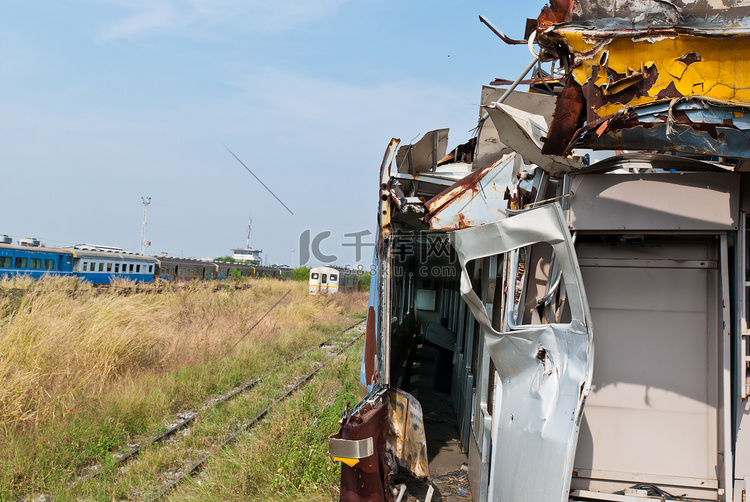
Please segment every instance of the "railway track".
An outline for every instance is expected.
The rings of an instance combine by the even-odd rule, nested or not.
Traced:
[[[266,406],[250,420],[242,424],[221,440],[216,442],[209,448],[209,452],[203,455],[172,479],[148,500],[157,500],[186,478],[197,472],[212,455],[226,445],[236,439],[238,435],[256,425],[277,405],[293,394],[312,379],[320,371],[357,342],[365,333],[358,333],[353,337],[338,342],[337,338],[363,324],[363,319],[344,328],[322,341],[310,347],[266,372],[262,375],[239,386],[221,397],[210,400],[199,411],[179,415],[180,420],[165,431],[134,447],[129,451],[117,457],[114,463],[114,468],[120,468],[149,448],[165,441],[180,431],[188,429],[211,410],[250,391],[276,373],[295,364],[317,349],[328,349],[323,361],[313,360],[314,369],[308,371],[288,385],[285,392],[266,402]],[[70,491],[105,472],[103,468],[92,468],[90,472],[80,477],[69,486]]]
[[[253,418],[241,426],[222,441],[212,446],[211,453],[204,455],[201,459],[194,463],[187,469],[178,475],[179,476],[160,490],[156,495],[149,499],[151,502],[159,499],[178,484],[184,479],[198,471],[203,464],[217,451],[236,439],[238,435],[244,432],[252,427],[262,420],[270,411],[275,406],[290,396],[300,388],[307,383],[319,372],[365,335],[361,333],[342,347],[325,361],[312,371],[301,378],[289,389],[284,393],[275,399]]]

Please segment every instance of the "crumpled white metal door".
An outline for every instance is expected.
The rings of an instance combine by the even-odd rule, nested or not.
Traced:
[[[559,204],[552,204],[530,210],[497,222],[454,232],[454,245],[462,267],[461,295],[484,330],[486,345],[497,370],[498,398],[493,415],[494,422],[488,500],[504,502],[567,502],[573,461],[584,404],[590,387],[593,368],[593,344],[591,319],[572,240]],[[550,243],[561,271],[571,315],[571,323],[515,326],[499,332],[493,327],[484,304],[473,290],[466,266],[468,261],[504,253],[541,242]]]

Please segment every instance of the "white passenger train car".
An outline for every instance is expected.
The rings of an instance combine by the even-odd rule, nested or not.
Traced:
[[[331,267],[323,266],[310,269],[309,284],[309,293],[313,295],[320,294],[333,294],[341,291],[357,289],[358,276],[345,270],[343,271]]]

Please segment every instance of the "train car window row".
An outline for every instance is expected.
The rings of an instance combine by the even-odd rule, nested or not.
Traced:
[[[141,273],[141,264],[114,263],[114,272],[119,274],[121,270],[123,273]],[[93,272],[97,271],[97,263],[99,272],[104,272],[105,262],[90,262],[84,261],[82,264],[82,271],[85,272],[89,271]],[[107,272],[112,272],[112,263],[106,263]],[[153,265],[148,265],[148,272],[153,273]],[[53,263],[53,260],[46,260]],[[144,270],[146,270],[146,265],[144,265]],[[45,269],[47,266],[45,262]]]
[[[96,272],[98,264],[98,272],[104,272],[106,263],[106,272],[113,272],[113,263],[109,262],[90,262],[84,261],[82,264],[82,271],[85,272],[89,271],[92,272]],[[126,264],[114,263],[114,273],[141,273],[141,264]],[[149,273],[153,271],[153,265],[149,265],[148,268]],[[48,261],[53,264],[53,260],[45,260],[45,268],[48,268],[46,261]],[[145,271],[147,265],[143,265]]]
[[[0,268],[11,268],[41,270],[39,269],[50,270],[55,270],[55,259],[50,259],[34,258],[16,257],[15,262],[15,268],[13,265],[13,258],[9,256],[0,257]]]

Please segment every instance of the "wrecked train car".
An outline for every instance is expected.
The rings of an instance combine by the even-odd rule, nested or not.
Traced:
[[[379,233],[360,379],[362,401],[343,415],[340,431],[328,441],[333,458],[342,462],[341,500],[458,500],[523,502],[685,500],[745,502],[750,488],[750,330],[748,326],[750,174],[750,141],[746,135],[749,2],[556,0],[531,24],[526,43],[535,47],[532,78],[519,77],[508,90],[484,87],[477,136],[447,154],[447,130],[434,130],[412,146],[391,140],[380,168]],[[530,85],[530,93],[511,90],[519,82]],[[555,67],[542,73],[542,61]],[[445,481],[466,478],[466,485]]]

